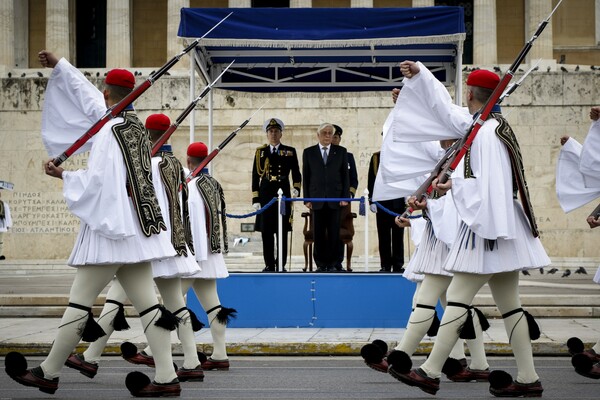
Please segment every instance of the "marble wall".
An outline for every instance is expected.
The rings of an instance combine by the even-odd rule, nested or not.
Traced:
[[[266,142],[266,137],[261,128],[264,120],[275,115],[286,123],[283,142],[296,148],[301,155],[303,148],[316,143],[316,127],[323,122],[333,122],[343,127],[342,145],[355,155],[359,176],[359,195],[366,187],[368,164],[371,154],[379,149],[381,142],[381,127],[392,105],[389,93],[381,92],[324,94],[318,93],[257,94],[214,90],[214,126],[213,149],[268,99],[269,103],[252,120],[220,153],[212,163],[213,173],[225,188],[229,214],[245,214],[251,212],[251,171],[255,148]],[[513,95],[505,101],[504,111],[518,136],[525,161],[526,174],[543,243],[551,257],[599,257],[598,233],[588,229],[585,218],[597,204],[593,203],[566,216],[557,203],[554,185],[556,162],[560,146],[559,139],[562,135],[570,135],[582,142],[589,127],[589,109],[599,99],[600,75],[587,67],[575,72],[534,72]],[[15,191],[2,191],[2,199],[10,203],[15,227],[5,238],[5,256],[12,259],[63,259],[68,257],[79,228],[78,220],[70,214],[62,198],[62,181],[44,176],[41,163],[48,158],[40,138],[41,112],[49,70],[41,70],[42,78],[30,70],[28,76],[21,77],[16,74],[0,79],[3,94],[0,98],[0,179],[15,183]],[[135,104],[141,118],[155,112],[164,112],[174,120],[189,103],[189,82],[187,77],[173,75],[160,78]],[[195,112],[195,140],[207,141],[208,105],[204,99]],[[185,163],[185,150],[190,139],[190,129],[186,120],[171,139],[177,156]],[[302,254],[302,212],[306,210],[301,203],[295,203],[293,246],[294,254]],[[355,223],[354,255],[364,255],[364,218],[359,216]],[[378,253],[374,214],[369,214],[369,253],[374,256]],[[249,235],[240,232],[242,222],[253,222],[253,218],[229,220],[230,238]],[[71,169],[86,167],[85,154],[66,161],[65,167]],[[95,78],[97,70],[90,71],[90,80],[99,86],[101,78]],[[353,211],[358,212],[358,204],[353,202]]]

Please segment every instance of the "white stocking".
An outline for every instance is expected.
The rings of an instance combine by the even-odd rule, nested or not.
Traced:
[[[505,327],[513,352],[518,370],[518,375],[516,380],[521,383],[532,383],[539,379],[534,367],[530,335],[527,320],[523,312],[518,312],[504,318]],[[501,314],[503,315],[517,309],[521,308],[518,285],[519,279],[519,271],[495,274],[488,283],[495,302]]]
[[[473,321],[476,338],[474,339],[470,339],[465,341],[469,350],[470,357],[469,368],[473,370],[485,370],[489,368],[489,366],[485,352],[484,345],[484,333],[481,327],[480,321],[477,315],[477,313],[473,312]],[[460,339],[459,342],[463,342]]]
[[[216,316],[220,309],[221,308],[214,309],[221,304],[218,296],[217,289],[216,280],[212,279],[196,279],[193,285],[194,290],[204,310],[207,311],[212,309],[214,310],[207,314],[209,324],[213,341],[213,350],[211,358],[215,360],[224,360],[228,359],[226,348],[226,340],[225,335],[227,325],[221,323],[217,320]]]
[[[51,379],[58,377],[65,362],[81,339],[81,335],[78,328],[88,315],[86,311],[71,307],[67,307],[64,313],[56,336],[49,354],[45,360],[40,365],[44,373],[44,378]],[[69,303],[91,308],[97,297],[112,278],[120,265],[110,265],[106,266],[92,266],[78,267],[75,276],[70,292]]]
[[[113,322],[115,316],[120,306],[110,302],[105,302],[100,316],[97,321],[104,331],[106,335],[91,343],[87,350],[83,354],[85,362],[98,363],[110,337],[114,331]],[[123,304],[127,299],[125,292],[117,279],[113,279],[105,300],[112,300]]]
[[[177,377],[173,365],[170,336],[171,332],[155,325],[156,320],[160,317],[161,312],[158,308],[145,313],[140,319],[155,361],[155,376],[154,380],[158,383],[169,383]],[[151,265],[149,262],[131,265],[122,268],[117,272],[117,276],[127,295],[138,313],[142,313],[147,310],[158,305],[157,297],[154,288]]]
[[[155,279],[158,289],[161,294],[165,307],[170,311],[174,313],[180,311],[175,315],[182,319],[177,329],[178,337],[182,345],[182,349],[184,354],[184,359],[183,368],[189,369],[193,369],[200,365],[197,352],[196,343],[189,312],[186,307],[183,294],[182,279],[178,278],[166,279]]]
[[[408,322],[407,328],[399,343],[394,349],[406,352],[410,357],[414,352],[430,327],[436,310],[415,305]],[[425,274],[419,290],[416,303],[428,307],[435,307],[442,293],[446,290],[452,278],[448,276]]]
[[[427,374],[430,378],[439,378],[441,374],[441,370],[452,349],[455,345],[459,337],[458,330],[466,320],[468,311],[464,308],[455,306],[447,306],[445,310],[435,342],[431,353],[429,357],[421,367]],[[447,292],[448,303],[452,302],[470,305],[475,295],[484,284],[490,279],[491,275],[483,275],[459,273],[455,273],[449,286]]]

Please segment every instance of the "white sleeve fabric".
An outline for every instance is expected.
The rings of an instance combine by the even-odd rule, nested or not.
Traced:
[[[63,171],[63,194],[70,210],[93,230],[104,236],[113,239],[134,236],[136,232],[133,224],[140,224],[132,211],[131,200],[128,196],[126,188],[126,171],[122,154],[118,144],[111,131],[112,125],[122,122],[122,118],[116,118],[105,125],[96,136],[96,140],[92,147],[88,161],[88,168],[84,170],[70,171]]]
[[[566,213],[570,212],[587,204],[600,196],[600,186],[593,188],[587,188],[585,182],[585,178],[580,169],[580,165],[582,150],[583,146],[573,138],[569,138],[567,142],[561,147],[556,167],[556,177],[555,182],[557,198],[562,209]]]
[[[41,130],[42,140],[49,156],[55,157],[61,154],[106,113],[107,109],[103,94],[76,68],[62,57],[53,70],[47,85],[42,111],[42,121]],[[90,150],[94,138],[92,138],[78,150],[75,154]]]
[[[486,239],[516,239],[515,208],[513,197],[512,167],[506,147],[495,134],[495,129],[498,125],[497,121],[493,119],[485,122],[472,144],[470,162],[473,178],[464,178],[464,157],[452,176],[452,192],[455,204],[461,219],[475,233],[479,236]]]
[[[586,188],[600,188],[600,121],[594,121],[591,125],[583,145],[579,167],[580,171],[583,175],[584,183]]]
[[[460,138],[467,134],[473,119],[466,108],[454,104],[448,92],[441,82],[422,64],[418,62],[420,72],[410,79],[406,78],[393,111],[393,120],[390,125],[390,131],[393,136],[393,140],[399,142],[418,142]]]
[[[460,221],[452,196],[452,191],[448,191],[446,195],[436,199],[431,199],[427,200],[427,210],[433,229],[433,231],[437,239],[442,241],[450,247],[453,243],[457,235]]]
[[[208,233],[206,227],[206,212],[204,202],[197,188],[196,183],[198,178],[194,178],[188,183],[189,193],[189,198],[188,198],[190,221],[192,235],[196,261],[206,261],[208,258],[209,249],[208,248]]]

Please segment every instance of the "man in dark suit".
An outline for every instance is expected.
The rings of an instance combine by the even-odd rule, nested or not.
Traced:
[[[281,140],[284,124],[279,118],[270,118],[263,124],[263,128],[266,132],[268,143],[256,149],[253,165],[252,180],[252,197],[253,207],[257,210],[268,203],[274,197],[278,197],[278,190],[282,189],[284,197],[299,196],[301,184],[301,176],[296,149],[282,144]],[[263,272],[274,272],[278,270],[279,261],[275,255],[276,243],[278,243],[278,221],[279,211],[276,202],[256,218],[255,231],[261,231],[263,247],[263,254],[265,265]],[[282,272],[286,271],[285,267],[287,259],[288,237],[287,233],[292,229],[291,202],[285,202],[286,213],[283,217],[282,251]],[[289,178],[290,172],[292,176],[293,189],[291,192]]]
[[[380,152],[376,152],[372,154],[369,164],[368,177],[368,184],[370,208],[372,212],[376,213],[376,220],[381,268],[379,272],[404,272],[404,244],[403,240],[404,228],[398,226],[395,222],[395,217],[381,210],[377,210],[377,205],[372,202],[373,193],[375,181],[379,166],[380,160]],[[384,200],[378,202],[384,207],[393,212],[401,215],[406,209],[404,197],[396,199]]]
[[[335,129],[331,123],[323,123],[317,131],[318,144],[305,149],[303,153],[303,173],[304,179],[303,186],[305,198],[348,198],[350,194],[349,189],[349,180],[347,151],[344,147],[333,145],[332,140]],[[339,258],[340,208],[345,206],[349,203],[345,201],[313,202],[305,202],[305,204],[313,213],[314,253],[314,257],[318,272],[333,271]]]
[[[354,157],[351,152],[347,152],[348,161],[349,183],[349,188],[351,198],[355,198],[358,185],[358,177],[356,165]],[[343,129],[339,126],[333,123],[334,129],[334,133],[332,141],[332,145],[340,145],[341,141],[341,137],[343,133]],[[336,271],[342,271],[343,269],[342,265],[344,257],[344,244],[341,239],[339,245],[340,246],[339,257],[335,267]],[[351,212],[351,203],[347,207],[349,212]],[[342,226],[343,228],[343,221],[341,221]]]

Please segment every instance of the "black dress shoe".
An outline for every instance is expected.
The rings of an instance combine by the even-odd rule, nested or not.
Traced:
[[[328,267],[322,266],[320,267],[319,267],[314,271],[317,272],[327,272],[329,271]]]
[[[271,267],[267,266],[261,271],[264,272],[275,272],[275,267]]]

